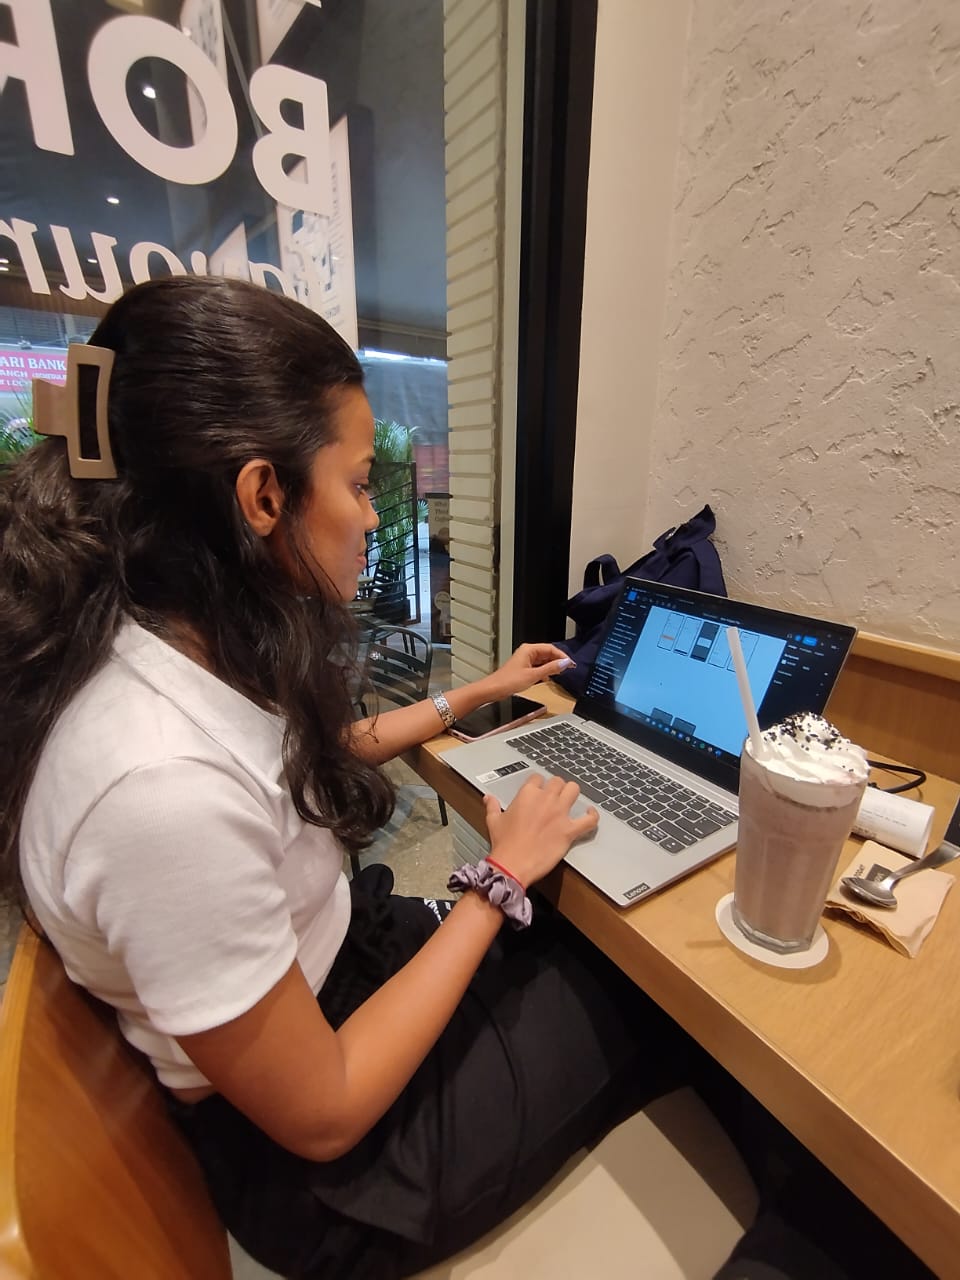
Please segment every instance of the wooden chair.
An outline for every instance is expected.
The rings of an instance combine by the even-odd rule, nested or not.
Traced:
[[[0,1014],[0,1273],[4,1280],[65,1280],[69,1277],[124,1280],[231,1280],[227,1236],[212,1205],[194,1157],[165,1110],[163,1098],[148,1063],[127,1046],[116,1026],[115,1015],[70,982],[53,948],[25,924],[18,942]]]
[[[216,1215],[194,1158],[166,1111],[160,1089],[147,1063],[123,1042],[112,1012],[72,985],[52,947],[24,925],[8,981],[0,1021],[0,1275],[5,1280],[258,1280],[274,1275],[234,1247],[232,1266],[226,1233]],[[710,1280],[756,1212],[757,1195],[742,1162],[715,1120],[691,1090],[685,1088],[657,1101],[607,1135],[595,1149],[578,1153],[534,1201],[472,1247],[421,1274],[419,1280],[547,1280],[563,1275],[601,1275],[606,1280],[630,1280],[639,1275],[665,1280]]]

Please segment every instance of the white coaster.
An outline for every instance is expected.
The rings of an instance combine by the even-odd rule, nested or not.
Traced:
[[[718,901],[715,912],[716,920],[722,933],[736,948],[748,956],[764,964],[785,969],[803,969],[813,967],[826,958],[829,948],[829,940],[822,926],[818,925],[811,945],[807,950],[788,953],[779,953],[756,944],[745,936],[735,922],[732,913],[733,893],[729,893]]]

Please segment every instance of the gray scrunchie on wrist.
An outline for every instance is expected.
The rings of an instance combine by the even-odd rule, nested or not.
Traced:
[[[448,881],[447,888],[452,891],[464,891],[472,889],[479,893],[500,909],[513,928],[519,930],[527,927],[532,923],[533,915],[532,905],[526,895],[523,886],[515,879],[490,864],[485,858],[474,864],[466,864],[452,873]]]

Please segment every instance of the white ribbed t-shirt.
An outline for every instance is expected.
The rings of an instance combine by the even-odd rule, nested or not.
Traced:
[[[314,993],[320,989],[346,933],[350,914],[349,888],[342,872],[342,851],[331,832],[303,823],[284,784],[281,753],[283,723],[141,627],[128,622],[116,637],[112,656],[61,713],[43,750],[25,807],[20,842],[21,869],[31,905],[73,980],[116,1008],[124,1037],[150,1057],[163,1084],[186,1089],[208,1083],[173,1038],[216,1027],[246,1012],[274,986],[296,957]]]

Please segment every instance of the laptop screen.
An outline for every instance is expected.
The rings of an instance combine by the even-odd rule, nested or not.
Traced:
[[[856,633],[851,627],[654,583],[627,578],[610,617],[584,696],[577,702],[576,714],[598,721],[666,757],[729,788],[736,789],[741,747],[747,730],[726,633],[727,626],[737,626],[760,724],[763,729],[797,711],[823,712]]]

